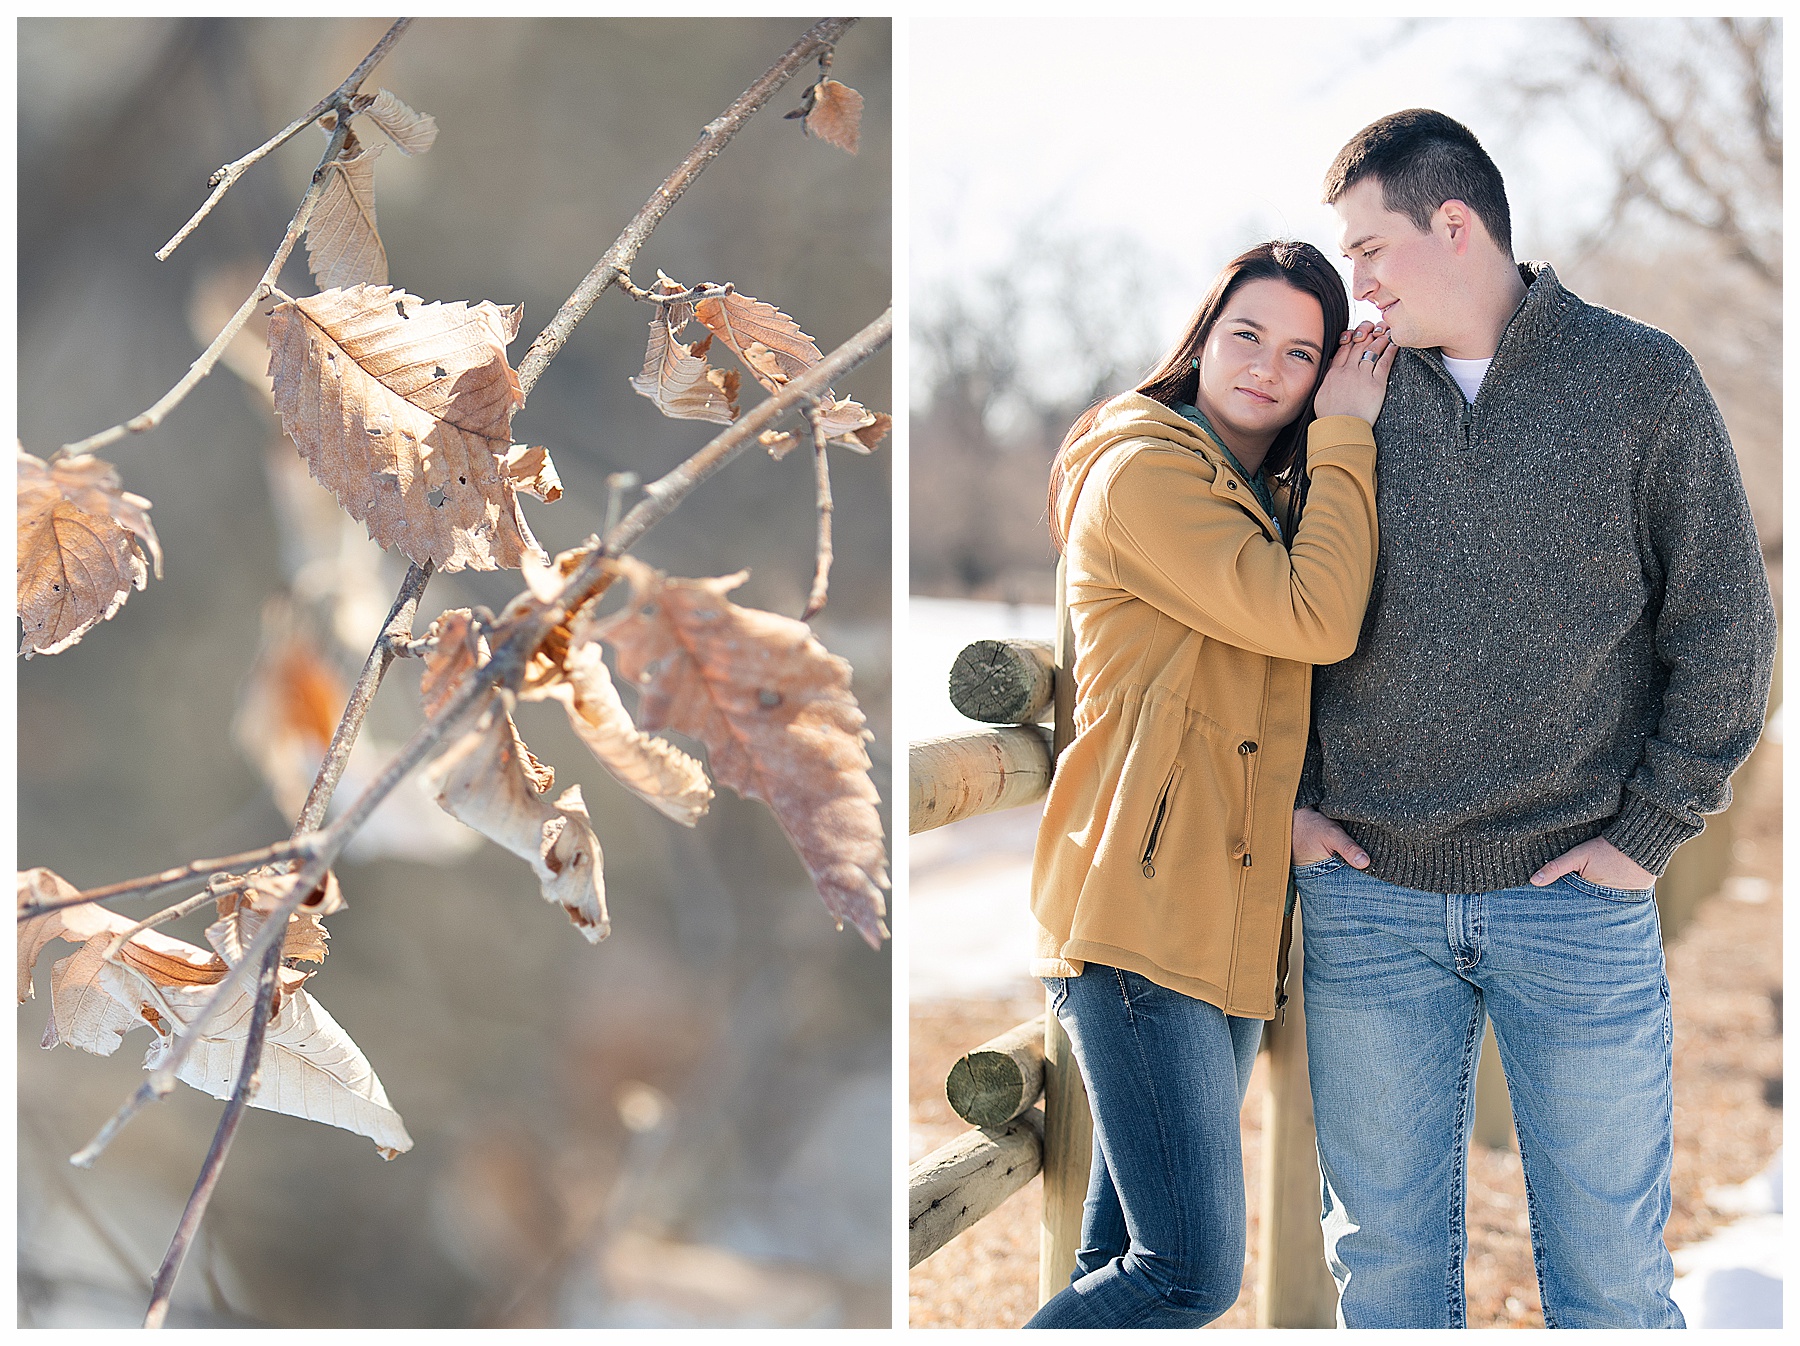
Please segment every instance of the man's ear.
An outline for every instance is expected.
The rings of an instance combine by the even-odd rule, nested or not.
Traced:
[[[1466,255],[1473,240],[1475,223],[1478,218],[1470,207],[1460,199],[1450,198],[1442,203],[1432,217],[1431,228],[1451,249],[1458,256]]]

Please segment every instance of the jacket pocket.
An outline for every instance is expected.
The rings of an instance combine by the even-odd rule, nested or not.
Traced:
[[[1178,760],[1173,766],[1167,779],[1159,792],[1141,850],[1140,868],[1146,880],[1155,877],[1154,861],[1157,849],[1167,829],[1168,819],[1174,793],[1183,773],[1183,764]]]

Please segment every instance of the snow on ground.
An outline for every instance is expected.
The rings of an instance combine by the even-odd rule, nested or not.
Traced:
[[[981,998],[1010,994],[1028,979],[1035,932],[1029,909],[1030,858],[1041,807],[1035,805],[969,819],[910,838],[910,902],[909,993],[912,999]],[[948,673],[959,651],[974,640],[1013,637],[1053,640],[1055,616],[1052,606],[912,598],[909,607],[909,631],[896,680],[896,694],[908,742],[979,728],[955,710],[948,699]]]
[[[1766,1328],[1782,1326],[1783,1238],[1782,1160],[1779,1151],[1766,1171],[1742,1185],[1707,1192],[1707,1203],[1722,1213],[1738,1213],[1741,1218],[1702,1241],[1673,1252],[1677,1276],[1672,1293],[1690,1328]]]

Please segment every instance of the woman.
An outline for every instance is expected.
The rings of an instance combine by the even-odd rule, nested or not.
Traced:
[[[1237,1117],[1262,1027],[1278,1008],[1277,963],[1284,951],[1290,825],[1307,733],[1311,664],[1338,661],[1353,651],[1370,589],[1376,544],[1373,423],[1384,394],[1393,347],[1380,327],[1346,332],[1348,304],[1337,272],[1311,245],[1282,241],[1255,246],[1224,268],[1173,351],[1139,388],[1091,408],[1071,429],[1052,470],[1051,519],[1064,551],[1076,658],[1075,738],[1060,758],[1036,846],[1033,887],[1041,975],[1076,1052],[1095,1118],[1095,1152],[1075,1278],[1027,1324],[1034,1327],[1199,1327],[1234,1303],[1241,1282],[1246,1223]]]

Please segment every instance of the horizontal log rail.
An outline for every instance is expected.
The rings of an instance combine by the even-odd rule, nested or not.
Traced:
[[[1053,764],[1049,728],[1023,725],[986,729],[921,741],[909,745],[909,831],[916,834],[976,815],[1021,806],[1041,798],[1048,790]]]
[[[909,1267],[914,1267],[989,1214],[1040,1172],[1043,1160],[1043,1113],[1035,1108],[1002,1127],[967,1132],[914,1163],[909,1170]]]
[[[967,1053],[952,1066],[945,1084],[946,1098],[956,1115],[977,1128],[992,1128],[1006,1125],[1039,1101],[1044,1089],[1044,1016],[1040,1014]]]

